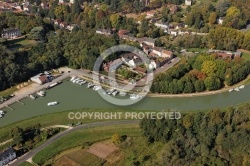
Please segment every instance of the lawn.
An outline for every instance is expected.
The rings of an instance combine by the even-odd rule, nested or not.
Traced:
[[[246,60],[250,60],[250,53],[247,53],[243,52],[242,57],[242,58]]]
[[[34,166],[30,163],[28,162],[24,162],[19,165],[20,166]]]
[[[190,48],[186,50],[189,52],[204,52],[208,50],[209,49],[204,48],[206,49],[198,48]]]
[[[113,134],[117,134],[130,136],[131,137],[140,136],[141,134],[140,129],[138,125],[117,125],[115,126],[99,127],[80,130],[69,134],[68,135],[63,137],[41,151],[34,156],[33,159],[34,162],[40,165],[43,165],[47,161],[46,165],[54,161],[50,160],[52,159],[57,155],[66,150],[69,149],[80,146],[82,147],[86,147],[96,142],[102,141],[108,139],[110,139]]]
[[[11,139],[10,134],[11,129],[17,126],[22,127],[20,128],[25,128],[36,125],[36,124],[40,123],[42,127],[44,127],[56,125],[62,125],[75,124],[79,122],[86,123],[90,123],[98,121],[105,121],[105,120],[106,119],[89,119],[89,118],[77,120],[78,119],[72,120],[71,121],[68,117],[68,114],[71,112],[126,112],[142,112],[144,111],[136,110],[127,110],[109,109],[82,109],[78,110],[68,111],[57,113],[53,113],[45,115],[39,116],[21,121],[4,127],[1,127],[0,130],[1,135],[0,136],[0,143],[6,141],[6,140]],[[123,115],[121,119],[125,119]],[[108,119],[106,121],[110,121],[112,120]]]
[[[0,96],[8,96],[16,91],[17,91],[16,85],[15,87],[10,88],[3,91],[0,91]]]

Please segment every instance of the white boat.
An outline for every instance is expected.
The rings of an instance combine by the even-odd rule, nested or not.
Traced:
[[[121,96],[126,96],[128,94],[126,92],[122,91],[120,91],[119,94]]]
[[[97,85],[96,84],[93,88],[93,90],[97,91],[102,89],[102,87]]]
[[[141,96],[137,94],[131,94],[130,97],[131,100],[136,100],[142,97],[143,96]]]
[[[53,106],[59,104],[59,102],[55,101],[54,102],[50,102],[46,105],[50,106]]]
[[[31,94],[32,95],[29,95],[30,98],[34,100],[35,98],[36,100],[36,96],[35,96]]]
[[[71,82],[76,79],[76,77],[72,77],[70,80]]]
[[[241,89],[242,89],[246,86],[242,85],[238,88]]]
[[[4,115],[4,111],[0,110],[0,115]]]
[[[111,95],[115,90],[113,87],[111,90],[110,88],[107,92],[108,95]]]
[[[94,86],[94,84],[92,83],[88,83],[87,88],[90,88]]]
[[[118,92],[118,91],[115,90],[112,94],[114,96],[116,96]]]
[[[4,117],[2,116],[4,115],[0,114],[0,118]]]
[[[45,92],[44,91],[40,91],[36,93],[38,94],[37,95],[41,96],[42,97],[46,96],[45,95]]]
[[[240,91],[239,87],[237,87],[233,90],[237,91]]]
[[[230,89],[229,92],[231,92],[235,89]]]

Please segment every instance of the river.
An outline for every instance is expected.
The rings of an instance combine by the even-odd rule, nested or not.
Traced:
[[[228,92],[206,96],[199,97],[169,98],[147,97],[140,101],[140,102],[133,105],[124,107],[120,106],[116,106],[106,102],[99,94],[91,89],[87,89],[85,85],[82,86],[73,84],[69,81],[65,80],[62,84],[58,86],[47,91],[46,97],[34,99],[26,98],[20,101],[25,104],[16,103],[9,106],[15,110],[7,108],[2,109],[7,112],[4,117],[0,119],[0,126],[3,126],[33,117],[50,113],[83,108],[108,108],[113,109],[117,108],[121,109],[126,109],[153,110],[174,109],[182,111],[189,111],[200,110],[225,107],[230,105],[234,105],[245,102],[250,101],[250,96],[249,98],[250,90],[250,85],[247,85],[245,88],[238,92],[234,91],[229,93]],[[58,101],[61,103],[59,105],[48,107],[47,103],[52,101]]]

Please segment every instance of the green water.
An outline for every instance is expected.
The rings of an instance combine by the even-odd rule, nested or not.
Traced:
[[[182,110],[197,110],[228,106],[238,104],[244,102],[249,101],[250,85],[246,86],[244,89],[239,92],[227,92],[220,94],[213,95],[200,97],[184,98],[155,98],[147,97],[138,103],[130,106],[125,107],[117,106],[111,104],[107,102],[99,96],[99,94],[91,89],[87,89],[85,85],[82,86],[73,84],[69,81],[65,81],[60,85],[47,91],[46,97],[41,97],[34,100],[27,98],[20,101],[26,104],[24,106],[20,103],[16,103],[10,106],[15,110],[11,110],[8,108],[2,109],[7,112],[4,117],[0,119],[0,126],[2,126],[19,121],[36,116],[37,116],[54,112],[58,112],[68,110],[84,108],[120,108],[127,109],[134,108],[132,109],[151,110],[160,110],[169,108],[173,109]],[[60,102],[60,104],[55,106],[48,107],[46,103],[56,101]]]

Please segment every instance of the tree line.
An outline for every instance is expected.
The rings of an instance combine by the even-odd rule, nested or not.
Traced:
[[[216,54],[211,55],[199,55],[182,61],[177,65],[171,68],[164,73],[159,74],[155,77],[151,88],[151,92],[156,93],[168,93],[172,94],[187,93],[201,92],[206,91],[217,90],[221,88],[226,86],[230,86],[243,80],[250,74],[250,61],[246,61],[240,57],[236,57],[232,60],[229,58],[223,59]]]
[[[143,134],[147,139],[149,144],[160,142],[164,143],[161,150],[154,161],[154,165],[188,165],[192,166],[201,165],[217,165],[224,166],[229,165],[242,166],[246,166],[250,164],[249,145],[250,147],[249,137],[250,127],[249,129],[250,122],[248,117],[250,116],[250,104],[248,103],[236,108],[230,107],[225,111],[218,109],[214,109],[207,112],[183,113],[181,119],[143,119],[140,124]]]

